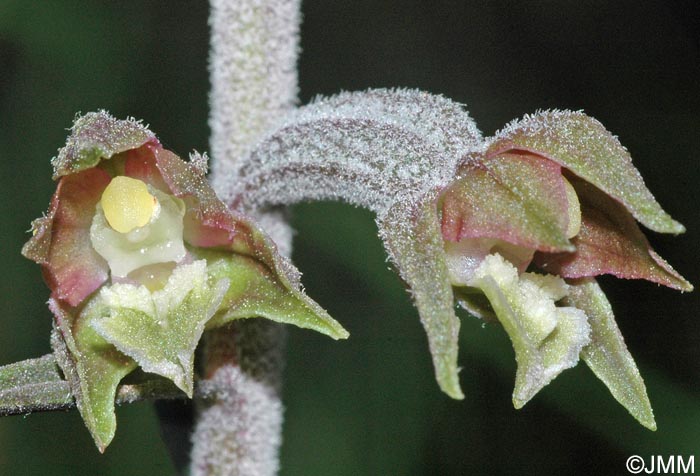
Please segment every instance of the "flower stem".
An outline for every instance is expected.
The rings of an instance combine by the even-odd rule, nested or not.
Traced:
[[[212,182],[215,189],[220,190],[235,187],[237,175],[249,150],[269,131],[274,128],[297,103],[297,59],[299,47],[300,0],[211,0],[210,26],[211,30],[210,75],[211,82],[210,103],[211,152],[214,159],[212,166]]]
[[[240,168],[251,148],[295,106],[297,99],[297,74],[296,63],[299,46],[300,0],[211,0],[210,113],[212,168],[212,184],[219,194],[237,187]],[[201,401],[192,440],[191,475],[273,476],[277,474],[283,410],[280,393],[284,331],[280,325],[260,319],[238,321],[226,329],[212,331],[207,337],[204,355],[204,378],[201,385],[210,398]],[[260,212],[258,219],[285,255],[291,253],[291,231],[281,215]]]

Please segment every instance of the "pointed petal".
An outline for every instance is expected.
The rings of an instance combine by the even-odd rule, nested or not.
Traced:
[[[117,387],[122,378],[136,368],[135,362],[119,352],[110,344],[92,330],[89,324],[93,319],[101,317],[106,310],[95,300],[88,303],[80,312],[80,316],[76,316],[73,311],[52,298],[48,303],[55,317],[54,328],[51,341],[56,360],[68,381],[78,409],[100,452],[104,451],[113,438],[116,428],[116,418],[114,410],[114,404]]]
[[[155,157],[155,164],[163,180],[167,185],[171,193],[186,202],[187,210],[184,221],[185,225],[185,240],[194,246],[205,247],[227,246],[247,231],[245,224],[238,223],[236,219],[224,204],[217,196],[204,177],[194,166],[182,160],[172,152],[158,147],[153,149]]]
[[[93,167],[102,159],[108,159],[118,153],[139,147],[148,142],[157,142],[155,135],[139,122],[133,119],[118,120],[102,109],[97,112],[92,112],[76,119],[71,129],[71,133],[67,140],[66,144],[52,161],[54,168],[54,179]]]
[[[568,203],[565,186],[559,165],[530,154],[502,154],[496,157],[480,162],[469,162],[460,169],[460,178],[443,192],[441,199],[443,237],[450,241],[458,241],[464,238],[495,238],[528,248],[549,251],[574,250],[566,237],[568,222]]]
[[[265,265],[249,257],[232,254],[228,252],[201,249],[192,251],[197,258],[206,259],[209,277],[215,281],[227,280],[230,284],[218,310],[207,326],[207,328],[222,326],[236,319],[258,317],[263,317],[281,323],[290,324],[319,332],[335,339],[343,339],[348,337],[348,332],[315,303],[284,286]]]
[[[416,207],[403,203],[398,203],[383,217],[378,218],[380,233],[391,258],[395,264],[402,279],[408,284],[427,335],[437,379],[442,390],[452,398],[461,399],[463,395],[459,385],[457,361],[458,353],[458,336],[460,324],[454,312],[454,299],[445,257],[444,244],[440,231],[435,199],[427,199]]]
[[[582,350],[581,357],[601,381],[607,386],[614,398],[628,410],[632,416],[644,426],[652,430],[656,430],[656,424],[643,380],[618,328],[610,305],[605,295],[595,280],[588,278],[570,282],[570,292],[565,302],[584,311],[591,326],[591,343]]]
[[[654,251],[630,214],[624,207],[593,186],[581,180],[572,180],[580,200],[582,212],[582,223],[580,233],[572,240],[577,249],[574,253],[536,254],[535,263],[547,272],[570,278],[575,278],[605,274],[611,274],[621,278],[644,279],[676,289],[689,292],[694,288]]]
[[[120,351],[134,359],[144,371],[160,375],[171,380],[191,398],[193,390],[193,374],[194,352],[207,323],[219,307],[228,286],[228,280],[218,280],[209,285],[205,261],[201,260],[190,264],[178,266],[163,289],[152,293],[144,287],[127,284],[117,284],[102,289],[98,297],[109,310],[108,316],[92,320],[90,324],[95,331]]]
[[[550,275],[544,276],[527,273],[518,276],[517,270],[499,255],[489,255],[477,270],[474,278],[468,285],[481,289],[489,300],[496,315],[511,339],[518,365],[513,400],[515,408],[521,408],[540,390],[564,370],[577,364],[582,347],[589,343],[590,330],[584,313],[577,309],[556,307],[554,303],[566,293],[566,286],[561,279]]]
[[[685,231],[684,227],[669,216],[660,206],[646,187],[629,154],[616,138],[598,121],[580,112],[562,111],[546,111],[534,115],[526,116],[521,121],[514,121],[496,134],[495,139],[485,155],[491,156],[514,150],[528,151],[545,157],[558,163],[580,177],[594,185],[625,206],[636,219],[650,229],[659,232],[676,234]]]
[[[107,173],[99,169],[89,169],[60,179],[47,216],[35,221],[33,225],[35,234],[23,248],[23,255],[43,265],[44,276],[55,297],[65,301],[75,307],[99,287],[108,278],[108,268],[106,262],[94,251],[90,239],[90,228],[96,205],[100,199],[102,192],[111,179]]]

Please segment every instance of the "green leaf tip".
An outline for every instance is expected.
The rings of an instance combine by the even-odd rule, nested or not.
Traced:
[[[278,322],[316,331],[335,339],[346,339],[350,334],[314,301],[294,286],[284,284],[264,265],[252,258],[240,255],[232,255],[222,251],[200,249],[192,252],[199,258],[207,260],[210,279],[217,280],[226,280],[230,283],[219,308],[206,327],[211,328],[224,325],[236,319],[262,317]]]

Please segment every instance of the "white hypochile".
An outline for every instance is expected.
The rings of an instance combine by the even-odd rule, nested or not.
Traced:
[[[160,191],[139,180],[123,176],[117,176],[109,183],[96,207],[96,211],[90,229],[91,242],[96,252],[107,261],[113,277],[122,278],[134,271],[146,266],[162,263],[178,263],[185,257],[186,251],[183,240],[183,219],[185,212],[185,203],[178,198]]]
[[[577,364],[582,349],[591,342],[591,328],[585,313],[578,308],[558,306],[559,301],[568,295],[569,289],[564,280],[557,276],[524,272],[534,256],[534,249],[516,245],[496,238],[465,238],[456,243],[449,242],[445,244],[446,265],[453,286],[477,289],[486,296],[497,319],[503,326],[510,338],[514,348],[518,365],[513,401],[516,408],[520,408],[562,371]],[[567,238],[572,238],[579,233],[581,225],[581,208],[575,191],[569,182],[564,180],[568,205],[568,224],[566,232]],[[462,305],[476,316],[484,316],[483,311],[465,299]]]
[[[544,386],[564,370],[577,364],[581,350],[590,343],[591,329],[586,315],[582,310],[572,307],[559,307],[556,303],[568,294],[568,285],[559,276],[519,273],[514,266],[498,254],[491,254],[477,267],[467,285],[480,289],[490,301],[496,315],[511,339],[518,363],[518,369],[513,399],[516,408],[520,408]]]

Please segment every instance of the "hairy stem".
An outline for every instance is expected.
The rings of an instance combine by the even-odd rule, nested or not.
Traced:
[[[215,189],[221,189],[230,185],[249,150],[293,108],[297,101],[297,76],[298,36],[300,17],[300,0],[211,0],[211,14],[210,18],[211,36],[210,71],[211,84],[210,103],[211,152],[214,159],[212,166],[212,181]]]
[[[68,383],[64,378],[56,362],[55,355],[51,353],[41,357],[18,362],[0,367],[0,416],[17,415],[42,411],[65,410],[75,407],[75,401]],[[116,404],[122,404],[145,400],[162,400],[185,399],[186,395],[169,380],[140,372],[135,372],[119,385],[116,396]],[[208,398],[209,394],[203,391],[199,385],[195,388],[195,397]]]
[[[213,159],[212,184],[221,196],[230,187],[236,187],[240,167],[251,148],[295,106],[297,99],[297,74],[296,63],[299,46],[300,0],[211,0],[210,112],[211,150]],[[284,329],[278,324],[253,319],[237,322],[227,329],[212,331],[206,340],[203,388],[210,390],[210,398],[201,402],[192,439],[191,475],[272,476],[277,474],[283,410],[280,393]],[[285,255],[291,254],[291,231],[281,214],[252,211]]]
[[[281,441],[282,413],[283,409],[280,397],[280,379],[283,363],[284,328],[277,324],[261,319],[235,322],[226,332],[215,331],[208,337],[206,352],[208,360],[205,378],[201,383],[201,389],[208,398],[202,401],[193,442],[191,476],[212,475],[272,475],[278,473],[278,451]]]

